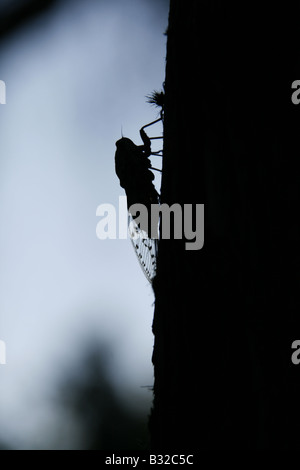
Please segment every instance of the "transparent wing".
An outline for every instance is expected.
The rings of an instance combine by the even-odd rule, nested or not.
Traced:
[[[130,238],[132,243],[139,262],[146,277],[151,284],[156,274],[156,262],[157,256],[158,240],[156,239],[149,238],[147,233],[139,228],[130,214],[128,216],[128,229]]]

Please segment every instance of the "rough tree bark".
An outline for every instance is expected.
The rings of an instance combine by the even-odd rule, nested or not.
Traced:
[[[300,416],[299,396],[300,386],[300,368],[291,363],[291,343],[300,337],[299,312],[299,206],[298,141],[300,109],[291,102],[291,83],[300,77],[297,56],[297,20],[299,8],[291,14],[287,2],[265,11],[261,6],[221,1],[170,0],[165,91],[164,154],[162,189],[162,203],[205,203],[205,241],[203,249],[196,251],[185,251],[184,240],[161,240],[159,248],[157,274],[154,285],[156,299],[153,329],[155,337],[153,360],[155,376],[153,408],[150,423],[153,450],[258,449],[299,448],[300,433],[296,426]],[[290,31],[283,36],[280,31]]]

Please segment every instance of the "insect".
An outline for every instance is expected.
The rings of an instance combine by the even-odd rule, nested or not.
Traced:
[[[138,146],[128,138],[123,137],[116,142],[115,165],[115,170],[121,185],[125,190],[127,198],[127,204],[129,215],[128,222],[130,233],[130,237],[139,262],[148,280],[151,283],[156,273],[156,262],[158,243],[157,238],[151,237],[151,204],[159,204],[160,200],[160,196],[153,183],[154,177],[152,170],[162,171],[151,166],[150,155],[162,156],[162,150],[156,151],[152,151],[151,146],[151,140],[164,138],[162,136],[158,137],[148,137],[145,131],[146,128],[164,119],[162,111],[159,118],[143,126],[140,130],[140,134],[143,144]],[[132,205],[137,203],[142,204],[147,208],[148,214],[148,218],[147,225],[143,226],[141,222],[137,223],[135,221],[136,215],[130,209]]]

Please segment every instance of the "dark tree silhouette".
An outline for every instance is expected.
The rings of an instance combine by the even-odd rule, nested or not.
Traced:
[[[155,375],[154,402],[150,423],[153,450],[260,449],[280,449],[299,448],[299,417],[300,368],[291,362],[292,341],[300,338],[299,310],[299,175],[297,171],[299,156],[298,140],[300,108],[291,103],[291,82],[300,78],[297,45],[299,6],[291,13],[289,4],[274,5],[270,8],[242,3],[238,6],[232,2],[190,0],[186,2],[171,0],[168,33],[164,115],[164,156],[161,201],[168,203],[205,203],[205,246],[200,251],[186,251],[184,240],[160,240],[156,275],[154,282],[156,302],[153,328],[155,339],[153,359]],[[284,37],[279,31],[290,31]]]
[[[40,14],[45,12],[55,5],[60,0],[45,0],[42,2],[38,0],[22,0],[17,2],[5,2],[2,4],[0,4],[0,41],[5,38],[12,33],[16,32],[19,28],[33,19]]]
[[[137,410],[133,404],[130,409],[120,398],[120,390],[117,391],[116,386],[112,383],[107,366],[109,354],[109,349],[104,345],[96,345],[91,338],[89,349],[83,352],[81,362],[63,378],[58,388],[56,407],[68,412],[75,422],[82,435],[81,440],[77,445],[80,449],[89,450],[117,451],[128,450],[134,450],[143,451],[149,447],[147,427],[144,414]],[[59,428],[56,433],[59,435]]]

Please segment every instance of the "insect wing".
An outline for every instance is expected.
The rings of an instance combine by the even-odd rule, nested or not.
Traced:
[[[148,238],[148,234],[137,225],[131,215],[129,213],[128,220],[128,227],[129,235],[135,251],[136,255],[144,273],[149,282],[151,283],[156,274],[156,268],[157,250],[158,246],[157,243],[157,239]]]

